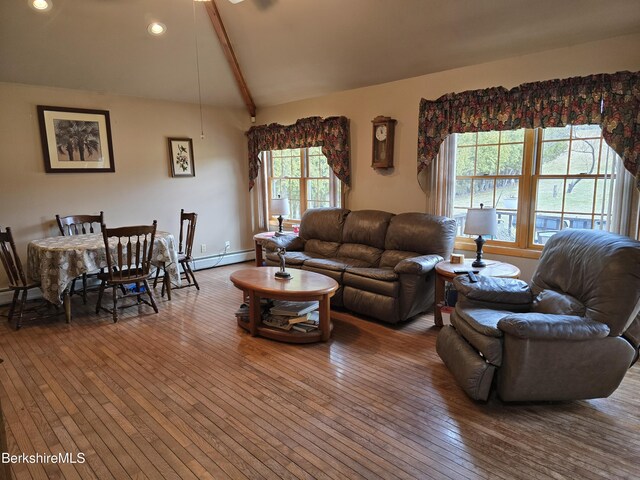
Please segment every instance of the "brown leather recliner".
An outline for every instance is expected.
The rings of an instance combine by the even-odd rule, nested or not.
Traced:
[[[389,323],[401,322],[429,309],[434,302],[435,274],[435,265],[449,256],[452,250],[455,236],[455,221],[449,218],[420,213],[406,213],[396,214],[375,210],[352,211],[338,208],[321,208],[306,211],[302,218],[298,237],[284,236],[267,243],[267,264],[276,265],[280,262],[273,249],[279,246],[286,248],[286,265],[323,274],[335,279],[340,287],[331,300],[332,307],[339,307]]]
[[[439,355],[466,393],[473,399],[487,401],[494,382],[500,398],[505,401],[558,401],[607,397],[619,386],[626,372],[637,359],[640,339],[640,242],[606,232],[585,230],[564,230],[552,237],[545,246],[530,286],[519,280],[480,277],[478,283],[471,283],[467,276],[455,277],[454,284],[459,293],[459,299],[451,319],[451,326],[445,326],[438,334],[436,346]]]

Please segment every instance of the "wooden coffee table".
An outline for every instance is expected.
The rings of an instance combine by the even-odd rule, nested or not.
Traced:
[[[443,325],[439,304],[444,302],[445,290],[445,281],[451,281],[457,274],[453,270],[469,270],[478,271],[478,275],[493,277],[514,278],[518,278],[521,272],[518,267],[509,263],[485,259],[486,266],[481,268],[472,267],[473,259],[465,259],[464,264],[453,264],[447,261],[438,263],[436,267],[435,302],[434,309],[434,322],[438,327]]]
[[[330,299],[338,288],[338,283],[330,277],[313,272],[294,269],[287,270],[291,275],[290,279],[279,279],[274,276],[279,267],[253,267],[235,271],[231,274],[230,279],[234,286],[243,291],[244,296],[249,298],[249,322],[244,322],[238,319],[238,325],[249,332],[254,336],[260,336],[285,342],[294,343],[309,343],[329,340],[332,328],[330,317]],[[319,301],[319,329],[306,333],[294,331],[286,331],[267,326],[262,323],[260,304],[261,298],[295,301]]]

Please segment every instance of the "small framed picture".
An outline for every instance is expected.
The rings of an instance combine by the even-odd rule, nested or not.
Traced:
[[[45,166],[45,172],[50,173],[87,172],[115,172],[109,113],[109,111],[47,106],[39,105],[37,108]]]
[[[188,176],[195,177],[195,172],[192,139],[188,138],[169,138],[169,149],[172,177],[177,177]]]

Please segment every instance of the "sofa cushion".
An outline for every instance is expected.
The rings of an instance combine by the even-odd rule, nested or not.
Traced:
[[[420,256],[420,254],[416,252],[393,250],[387,250],[382,253],[379,264],[379,267],[384,268],[393,268],[401,261],[406,259]]]
[[[362,260],[367,263],[367,266],[371,266],[373,267],[378,265],[383,251],[377,248],[362,244],[344,243],[338,249],[336,257],[343,258],[350,258]]]
[[[497,326],[499,321],[503,318],[512,314],[513,312],[502,310],[493,310],[482,308],[461,308],[457,304],[455,313],[468,323],[470,327],[480,334],[495,337],[502,337],[503,333]]]
[[[340,246],[340,243],[334,242],[330,242],[322,240],[314,239],[310,239],[305,243],[304,252],[310,255],[325,257],[335,257]]]
[[[343,276],[343,285],[391,297],[397,297],[399,294],[400,283],[392,270],[370,268],[347,268]]]
[[[531,311],[539,313],[554,314],[581,316],[585,316],[586,307],[579,301],[572,296],[551,290],[544,290],[538,294],[532,305]]]
[[[320,208],[316,209],[309,209],[303,215],[300,224],[299,236],[305,240],[322,240],[328,242],[342,242],[342,236],[345,219],[349,213],[349,209],[335,208]]]
[[[533,299],[533,294],[527,283],[521,280],[506,278],[497,278],[478,275],[476,282],[472,282],[467,275],[459,275],[453,279],[453,284],[456,290],[462,295],[471,300],[499,304],[529,306]]]
[[[474,328],[463,318],[455,311],[451,317],[451,323],[462,337],[484,356],[487,361],[496,366],[501,366],[503,357],[502,354],[503,346],[502,337],[491,336],[480,333]]]
[[[392,213],[375,210],[350,211],[344,223],[342,242],[347,243],[360,244],[374,247],[380,250],[384,249],[386,235],[389,222],[394,215]]]
[[[324,258],[312,258],[304,262],[304,267],[312,267],[317,269],[321,269],[341,272],[351,266],[358,267],[366,267],[367,263],[357,259],[341,258],[328,259]]]
[[[317,254],[310,252],[304,253],[306,252],[287,251],[285,254],[285,261],[286,265],[294,265],[298,266],[303,264],[307,260],[315,258],[322,258]],[[268,260],[274,262],[279,263],[280,260],[276,252],[268,252],[266,256]]]
[[[456,221],[450,218],[420,213],[402,213],[391,217],[385,241],[385,249],[417,252],[421,255],[426,254],[436,254],[448,259],[452,250],[456,232]]]

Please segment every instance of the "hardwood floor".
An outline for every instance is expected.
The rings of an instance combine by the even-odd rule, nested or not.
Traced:
[[[87,462],[72,464],[16,464],[11,467],[16,478],[216,478],[384,479],[439,478],[560,479],[639,478],[640,472],[640,367],[634,366],[611,398],[562,404],[506,405],[494,398],[486,404],[472,403],[457,386],[435,352],[436,327],[430,314],[397,329],[349,317],[337,321],[330,342],[295,346],[252,337],[236,326],[234,315],[242,297],[228,280],[230,273],[244,264],[197,272],[202,289],[174,290],[172,302],[159,300],[159,315],[146,306],[124,310],[118,323],[113,325],[110,314],[93,314],[94,303],[85,307],[74,297],[74,321],[68,326],[60,319],[27,324],[17,332],[4,323],[0,326],[0,390],[10,454],[84,452]]]

